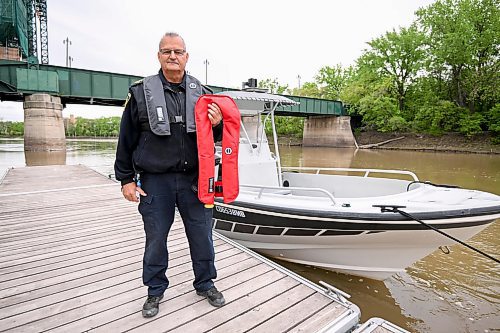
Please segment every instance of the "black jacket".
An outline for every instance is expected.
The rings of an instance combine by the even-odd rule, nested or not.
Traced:
[[[150,129],[143,88],[142,81],[131,86],[129,90],[130,96],[124,110],[121,120],[120,131],[114,168],[116,179],[120,181],[122,185],[132,182],[136,173],[142,172],[153,173],[186,172],[197,172],[198,166],[198,158],[196,133],[187,133],[185,123],[170,123],[171,135],[159,136],[152,133]],[[167,108],[171,121],[181,114],[185,120],[185,76],[181,84],[170,84],[159,70],[160,75],[163,85]],[[214,141],[220,141],[222,136],[222,123],[214,128]],[[203,93],[208,94],[212,93],[207,87],[203,87]]]

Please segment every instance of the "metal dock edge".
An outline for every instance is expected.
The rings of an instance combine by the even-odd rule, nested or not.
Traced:
[[[317,331],[319,333],[348,332],[352,330],[359,323],[361,312],[358,306],[346,300],[342,295],[331,292],[328,288],[324,289],[320,287],[316,284],[306,279],[294,272],[251,250],[228,238],[214,231],[214,236],[240,249],[277,270],[282,272],[301,283],[321,294],[325,297],[329,298],[347,308],[348,310],[337,317],[333,319]]]

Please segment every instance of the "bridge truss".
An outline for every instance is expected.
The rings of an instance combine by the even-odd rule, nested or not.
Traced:
[[[42,64],[49,64],[48,41],[47,12],[47,5],[46,0],[24,0],[27,12],[27,17],[28,23],[27,27],[28,37],[28,60],[33,59],[39,59]],[[38,58],[38,26],[39,24],[40,46],[40,58]]]

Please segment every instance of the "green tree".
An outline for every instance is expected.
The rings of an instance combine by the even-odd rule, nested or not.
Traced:
[[[69,123],[66,129],[66,136],[76,136],[99,137],[117,137],[119,132],[119,128],[121,119],[120,117],[103,117],[96,119],[89,119],[77,117],[74,124]]]
[[[302,138],[303,131],[303,127],[304,119],[300,117],[284,116],[275,116],[275,120],[276,130],[279,135],[286,135],[298,137]],[[273,79],[269,79],[262,80],[258,83],[259,88],[267,88],[270,93],[276,94],[293,93],[298,91],[288,89],[288,85],[284,85],[280,84],[277,78]],[[265,125],[265,130],[268,135],[271,133],[271,122],[267,121]]]
[[[0,121],[0,136],[5,136],[9,137],[22,136],[24,135],[24,122]]]
[[[498,0],[439,0],[431,5],[417,11],[417,22],[425,34],[430,54],[428,68],[433,75],[448,82],[449,98],[462,107],[468,107],[471,112],[478,111],[485,111],[493,106],[499,100],[499,70],[500,8]]]
[[[415,26],[408,28],[401,28],[399,32],[393,31],[387,33],[383,36],[376,38],[368,43],[371,48],[364,55],[364,64],[371,67],[381,75],[389,78],[392,82],[392,87],[393,97],[397,99],[399,111],[403,113],[405,106],[405,99],[408,89],[423,67],[425,58],[424,40],[425,36],[417,30]]]
[[[488,111],[487,116],[490,120],[488,128],[493,134],[494,136],[494,142],[500,144],[500,103],[497,103],[493,108]]]
[[[271,79],[267,78],[258,82],[258,87],[261,88],[266,88],[268,89],[270,93],[277,94],[283,94],[288,89],[288,85],[282,85],[279,83],[277,78]]]
[[[321,98],[322,94],[322,92],[318,86],[315,82],[306,82],[299,88],[295,88],[289,92],[291,95],[315,98]]]
[[[352,67],[344,68],[338,63],[335,67],[326,66],[322,67],[319,71],[315,78],[317,83],[320,87],[320,97],[325,99],[338,100],[349,79],[352,75],[353,71]]]

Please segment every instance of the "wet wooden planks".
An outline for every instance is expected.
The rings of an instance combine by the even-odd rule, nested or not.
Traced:
[[[53,331],[65,332],[85,331],[116,332],[120,331],[155,332],[173,331],[184,332],[247,332],[317,331],[336,318],[346,314],[348,308],[238,247],[215,237],[216,263],[218,271],[217,287],[224,293],[227,303],[223,308],[215,308],[193,291],[192,283],[193,277],[187,242],[181,221],[177,218],[169,237],[170,264],[168,274],[171,283],[160,306],[160,314],[149,320],[142,318],[140,311],[147,291],[141,281],[141,270],[144,241],[142,223],[135,204],[126,202],[122,197],[118,185],[84,166],[46,166],[11,169],[0,185],[0,331]]]

